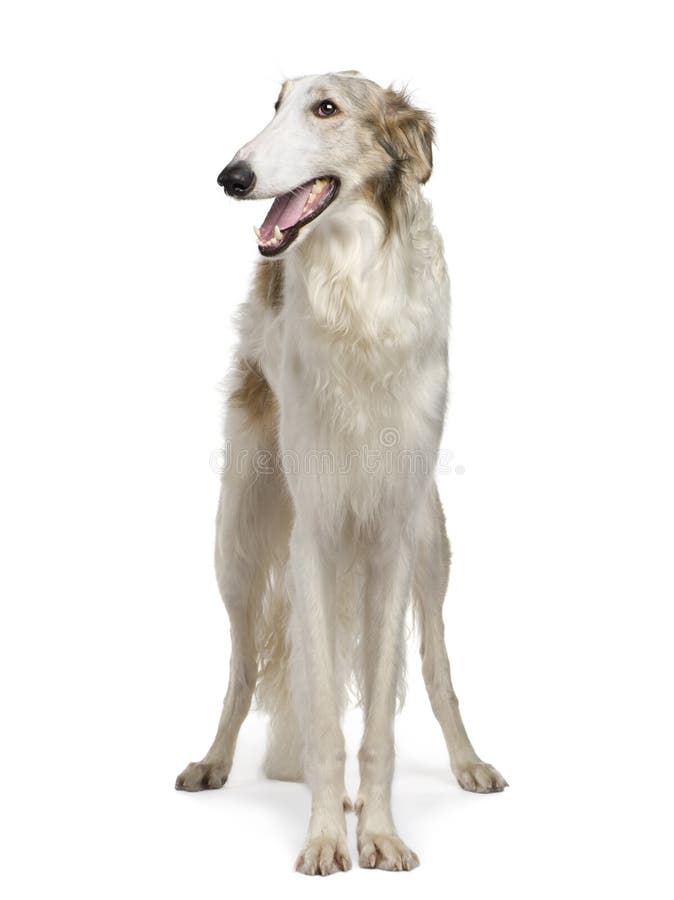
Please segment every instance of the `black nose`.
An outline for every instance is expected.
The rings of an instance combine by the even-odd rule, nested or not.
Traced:
[[[246,162],[242,161],[230,163],[220,174],[217,180],[218,184],[222,187],[228,195],[240,198],[244,197],[252,190],[256,180],[254,172]]]

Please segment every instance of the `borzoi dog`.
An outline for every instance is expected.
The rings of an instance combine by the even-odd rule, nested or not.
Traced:
[[[230,771],[237,736],[254,694],[271,717],[264,769],[270,778],[307,781],[313,796],[307,839],[295,866],[301,873],[325,875],[350,868],[344,812],[355,808],[360,866],[393,870],[411,870],[419,860],[398,835],[392,818],[390,800],[394,763],[394,716],[401,691],[405,614],[412,596],[420,629],[423,673],[433,710],[444,733],[453,772],[463,789],[485,793],[503,790],[507,782],[477,756],[463,725],[451,680],[441,611],[449,574],[450,550],[434,475],[447,401],[449,287],[442,243],[420,188],[431,175],[434,131],[429,117],[399,92],[382,88],[353,71],[288,80],[282,87],[271,122],[236,154],[217,180],[230,197],[274,200],[256,235],[261,256],[251,291],[239,314],[240,339],[227,406],[227,443],[231,453],[222,479],[215,552],[217,580],[231,623],[230,679],[214,744],[201,762],[188,764],[175,787],[189,791],[222,787]],[[364,732],[359,753],[360,788],[353,808],[344,785],[345,745],[340,722],[350,684],[355,687],[364,709]]]

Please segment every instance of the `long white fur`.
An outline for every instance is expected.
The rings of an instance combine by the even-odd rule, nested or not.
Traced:
[[[445,649],[441,609],[449,571],[449,547],[433,474],[446,406],[449,287],[441,239],[433,224],[431,209],[418,187],[407,198],[406,230],[387,234],[380,214],[363,193],[357,158],[349,159],[349,134],[336,143],[305,121],[308,102],[326,83],[334,95],[336,75],[292,81],[273,123],[236,155],[250,163],[257,175],[256,196],[273,196],[314,176],[334,172],[342,178],[340,198],[306,229],[284,257],[283,303],[273,309],[253,291],[241,312],[239,358],[257,364],[274,392],[281,415],[276,429],[252,426],[242,409],[228,410],[227,433],[233,461],[224,476],[217,520],[216,565],[218,583],[231,620],[232,647],[230,681],[216,738],[204,760],[188,765],[176,785],[189,790],[221,786],[229,774],[237,735],[257,684],[260,703],[271,715],[265,770],[270,777],[306,780],[312,791],[312,811],[307,838],[296,865],[301,872],[326,874],[350,867],[344,811],[350,807],[344,782],[345,751],[340,719],[353,673],[363,702],[365,728],[360,753],[361,782],[356,803],[360,865],[400,870],[413,868],[419,860],[398,836],[391,816],[390,797],[394,763],[393,723],[404,657],[404,618],[413,592],[421,630],[423,669],[431,703],[445,735],[453,771],[464,788],[484,792],[503,789],[503,777],[476,756],[461,722]],[[275,461],[262,471],[253,461],[262,449]],[[320,449],[333,466],[304,465]],[[278,452],[288,451],[298,465],[280,466]],[[363,452],[379,453],[379,464],[364,465]]]

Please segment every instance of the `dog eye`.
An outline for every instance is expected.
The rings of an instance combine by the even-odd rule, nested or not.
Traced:
[[[330,100],[325,100],[318,103],[313,109],[315,115],[320,118],[327,118],[336,114],[339,110],[337,106]]]

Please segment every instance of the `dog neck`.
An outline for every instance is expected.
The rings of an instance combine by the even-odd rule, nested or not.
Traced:
[[[405,356],[405,347],[418,343],[424,331],[444,326],[444,311],[431,309],[433,293],[423,288],[429,267],[442,260],[442,250],[437,233],[433,227],[430,206],[418,193],[408,201],[404,229],[387,230],[385,221],[366,199],[360,198],[335,210],[289,256],[286,263],[288,312],[293,320],[293,329],[311,328],[314,334],[323,334],[331,343],[338,342],[355,353],[384,351],[394,348]]]

